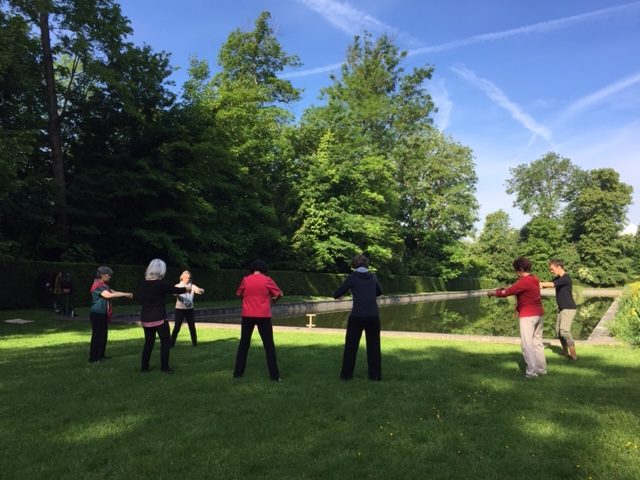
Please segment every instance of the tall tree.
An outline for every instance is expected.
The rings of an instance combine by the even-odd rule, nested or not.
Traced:
[[[540,216],[547,218],[559,218],[562,214],[564,203],[567,199],[569,189],[579,171],[578,167],[574,166],[568,158],[562,157],[558,153],[550,152],[529,164],[523,164],[509,170],[512,177],[506,181],[508,194],[515,195],[514,206],[520,208],[525,215]]]
[[[518,231],[511,227],[509,215],[503,210],[499,210],[486,216],[483,228],[479,235],[475,244],[474,249],[485,265],[485,276],[504,282],[513,281],[513,273],[512,262],[518,255],[517,243],[518,241]]]
[[[392,154],[400,141],[432,124],[429,114],[433,109],[431,98],[422,83],[431,77],[432,69],[428,67],[415,69],[407,74],[401,65],[406,53],[399,50],[388,36],[382,36],[374,40],[370,34],[362,36],[356,36],[347,53],[347,57],[339,76],[331,76],[333,84],[322,90],[326,105],[306,109],[297,138],[297,145],[304,186],[299,193],[302,202],[298,217],[299,227],[294,237],[294,244],[299,250],[313,242],[314,235],[326,235],[321,229],[315,230],[305,216],[312,208],[315,218],[324,222],[337,218],[345,219],[362,214],[362,209],[367,208],[366,215],[358,219],[366,224],[350,227],[360,231],[351,233],[346,238],[336,235],[337,230],[347,234],[348,229],[339,224],[334,226],[331,248],[317,252],[318,257],[308,262],[326,269],[345,268],[350,254],[356,248],[366,247],[369,252],[379,252],[380,258],[373,260],[385,268],[399,268],[402,250],[400,241],[399,210],[398,164]],[[332,187],[323,191],[307,191],[315,178],[318,182],[328,175],[327,168],[336,176]],[[347,185],[360,170],[368,184],[358,183],[351,192],[341,193],[338,186]],[[371,176],[372,172],[380,172],[380,179]],[[361,234],[369,232],[370,238],[365,240]],[[389,173],[394,182],[388,183]]]
[[[405,260],[410,266],[411,272],[442,277],[448,279],[457,277],[462,271],[462,265],[457,265],[453,258],[460,258],[458,252],[461,240],[472,232],[478,208],[475,192],[477,178],[471,150],[448,138],[435,129],[427,127],[422,131],[399,141],[393,153],[398,169],[397,177],[401,193],[401,211],[399,222],[402,227],[406,250]]]
[[[627,277],[630,267],[623,254],[623,245],[619,237],[625,226],[628,208],[631,203],[633,188],[620,181],[619,174],[612,168],[589,170],[580,180],[567,207],[567,221],[572,239],[576,244],[581,261],[581,267],[578,272],[583,280],[592,284],[610,285],[622,283]]]
[[[46,127],[44,106],[42,100],[41,50],[38,42],[31,33],[29,23],[21,16],[0,8],[0,258],[34,258],[37,247],[41,242],[41,232],[46,231],[51,222],[51,190],[49,186],[46,160],[40,147]]]
[[[401,242],[394,225],[393,216],[397,207],[397,195],[393,174],[394,166],[382,156],[354,156],[335,141],[332,131],[328,131],[324,136],[316,154],[309,158],[308,170],[299,187],[301,202],[298,214],[299,227],[293,238],[295,249],[299,252],[305,267],[317,271],[345,271],[349,265],[348,259],[357,253],[366,252],[371,256],[376,267],[386,267],[398,253]]]
[[[43,98],[48,116],[48,134],[54,185],[56,193],[55,200],[56,222],[57,231],[63,250],[68,241],[67,169],[64,152],[63,123],[65,119],[65,108],[74,85],[73,78],[74,71],[66,86],[58,85],[59,80],[55,63],[63,54],[72,58],[74,67],[82,63],[86,67],[92,64],[99,65],[103,62],[103,57],[109,59],[121,49],[124,37],[131,32],[128,22],[122,15],[118,4],[111,0],[4,0],[12,10],[21,14],[33,27],[38,29],[41,48],[42,74],[43,82],[46,86]],[[55,37],[51,35],[51,30],[55,30]]]
[[[332,84],[321,91],[328,103],[317,112],[312,109],[304,116],[320,124],[320,136],[330,127],[340,143],[348,142],[354,147],[388,155],[399,140],[432,124],[431,114],[434,109],[432,99],[422,84],[431,77],[434,69],[430,66],[415,68],[408,74],[401,65],[407,53],[399,50],[390,37],[383,35],[374,40],[368,32],[361,36],[356,36],[347,51],[346,61],[341,68],[340,76],[331,74]]]
[[[185,106],[196,132],[190,148],[196,173],[189,180],[188,184],[201,204],[207,206],[214,220],[213,229],[218,232],[215,242],[221,266],[236,266],[251,257],[262,256],[278,260],[284,258],[288,240],[282,235],[292,216],[293,207],[283,208],[292,197],[289,168],[293,155],[289,134],[293,118],[286,107],[299,98],[300,92],[288,81],[277,77],[284,68],[299,66],[298,58],[283,51],[270,25],[270,13],[264,12],[257,18],[253,31],[234,30],[220,49],[218,60],[221,70],[211,79],[207,63],[192,58],[189,80],[185,84],[184,92]]]

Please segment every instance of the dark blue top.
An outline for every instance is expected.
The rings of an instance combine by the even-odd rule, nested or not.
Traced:
[[[368,272],[357,272],[353,271],[334,292],[333,297],[337,299],[341,297],[350,290],[352,292],[353,302],[351,316],[360,317],[378,316],[378,309],[376,297],[382,295],[382,288],[375,274]]]

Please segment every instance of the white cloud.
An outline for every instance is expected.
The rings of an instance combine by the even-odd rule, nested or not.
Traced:
[[[600,19],[609,16],[624,14],[640,9],[640,2],[635,2],[614,7],[607,8],[572,16],[538,23],[516,28],[495,32],[477,35],[436,45],[417,48],[408,52],[409,55],[414,55],[438,52],[489,41],[495,41],[514,36],[535,33],[544,33],[565,28],[577,23]]]
[[[281,75],[282,78],[288,78],[303,77],[317,74],[322,73],[330,72],[338,69],[345,63],[343,62],[320,67],[298,71],[287,72]]]
[[[452,70],[458,74],[463,78],[484,92],[492,101],[505,110],[519,123],[537,136],[540,136],[551,143],[551,131],[545,126],[537,122],[518,105],[510,100],[504,92],[494,84],[488,80],[479,77],[472,71],[461,65],[452,67]]]
[[[574,24],[589,21],[593,21],[610,16],[630,13],[640,9],[640,2],[634,2],[628,4],[607,8],[581,14],[496,32],[477,35],[432,46],[420,47],[408,51],[408,55],[415,55],[443,51],[483,42],[500,40],[509,37],[534,33],[543,33],[568,27]],[[318,13],[339,29],[351,35],[360,33],[364,30],[380,33],[388,32],[407,39],[408,43],[418,43],[420,42],[399,32],[394,28],[387,25],[362,11],[355,9],[347,3],[341,3],[334,0],[297,0]],[[296,76],[307,76],[332,70],[334,66],[325,66],[298,72]]]
[[[602,103],[617,93],[636,84],[640,83],[640,72],[633,75],[625,78],[624,78],[613,83],[579,99],[567,107],[561,114],[558,121],[564,121],[580,112]]]
[[[297,0],[301,3],[318,13],[334,26],[348,34],[352,35],[360,33],[364,30],[372,32],[385,33],[383,32],[397,33],[396,29],[387,25],[364,12],[353,7],[347,2],[342,3],[334,0]]]
[[[450,125],[450,120],[453,107],[453,103],[450,97],[444,81],[442,78],[429,83],[428,90],[436,107],[437,107],[438,111],[434,116],[434,120],[439,129],[443,131]]]

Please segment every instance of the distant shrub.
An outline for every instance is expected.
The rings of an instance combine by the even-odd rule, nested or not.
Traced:
[[[610,327],[610,331],[616,336],[628,342],[633,345],[640,346],[640,282],[636,282],[626,286],[620,299],[619,308],[612,326]]]

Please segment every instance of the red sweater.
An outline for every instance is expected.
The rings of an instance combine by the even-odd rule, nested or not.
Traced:
[[[497,289],[495,293],[497,297],[504,297],[516,295],[517,301],[516,307],[519,317],[542,316],[544,312],[541,299],[540,284],[538,277],[531,274],[530,275],[522,277],[511,286],[505,289]]]
[[[241,282],[236,293],[237,296],[241,296],[243,300],[241,316],[246,317],[271,318],[271,299],[283,296],[282,292],[276,284],[270,277],[260,273],[245,276]]]

